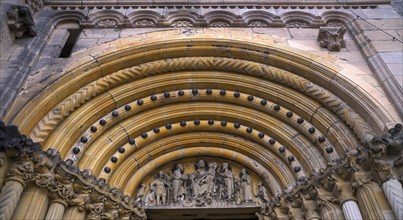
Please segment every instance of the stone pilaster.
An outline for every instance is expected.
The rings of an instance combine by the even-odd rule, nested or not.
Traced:
[[[12,177],[14,178],[9,178],[2,189],[0,196],[0,219],[5,220],[10,220],[12,216],[17,205],[21,195],[24,190],[25,186],[24,182],[18,178],[16,177]]]

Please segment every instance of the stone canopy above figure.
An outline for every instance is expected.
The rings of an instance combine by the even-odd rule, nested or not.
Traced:
[[[149,184],[141,184],[138,191],[137,198],[145,207],[159,207],[163,208],[190,207],[214,207],[218,208],[225,207],[230,207],[259,206],[269,202],[267,190],[263,183],[256,178],[252,179],[247,168],[240,168],[239,172],[233,171],[230,164],[227,162],[218,163],[214,161],[208,162],[202,159],[198,159],[194,164],[185,164],[194,166],[193,172],[185,172],[184,165],[180,163],[173,165],[172,171],[166,170],[159,170]]]

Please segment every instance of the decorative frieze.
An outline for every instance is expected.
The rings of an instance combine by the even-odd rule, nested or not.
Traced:
[[[162,207],[166,208],[187,207],[208,207],[215,208],[253,206],[267,205],[269,201],[268,192],[262,181],[253,181],[247,169],[242,167],[237,174],[232,169],[230,164],[226,162],[218,163],[214,161],[207,162],[201,158],[194,165],[195,169],[190,172],[185,172],[183,163],[175,164],[171,172],[168,170],[160,170],[148,186],[145,184],[141,184],[138,190],[136,201],[140,201],[146,207]],[[187,167],[193,167],[193,164],[186,164]]]

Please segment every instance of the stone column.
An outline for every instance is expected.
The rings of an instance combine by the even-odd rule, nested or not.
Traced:
[[[79,207],[75,206],[69,206],[64,214],[63,219],[66,220],[85,220],[86,218],[86,214],[85,210],[80,210]]]
[[[19,200],[21,195],[24,190],[25,186],[25,184],[22,179],[21,179],[17,177],[12,177],[7,179],[5,184],[3,188],[2,189],[0,196],[0,219],[5,220],[9,220],[12,216]]]
[[[346,220],[362,220],[363,218],[355,198],[354,193],[353,195],[352,185],[350,182],[342,181],[344,180],[339,180],[339,181],[334,188],[334,193],[338,198],[343,210],[344,216]]]
[[[321,201],[322,204],[320,208],[321,215],[321,219],[332,220],[344,220],[345,218],[343,214],[343,212],[340,208],[338,204],[336,204],[329,202],[325,201]]]
[[[403,219],[403,190],[402,185],[398,180],[394,179],[389,179],[382,184],[382,188],[397,219]]]
[[[347,201],[342,204],[342,208],[344,215],[347,220],[361,220],[363,219],[358,206],[356,202],[352,200],[348,200],[350,201]]]
[[[355,173],[354,178],[353,184],[353,189],[356,195],[358,202],[362,215],[366,219],[394,219],[396,218],[386,198],[384,193],[378,184],[372,181],[372,178],[368,176],[364,173]]]
[[[40,187],[33,184],[31,184],[26,187],[26,190],[22,194],[19,202],[17,208],[16,208],[12,217],[13,220],[34,219],[44,219],[46,212],[48,208],[48,189]]]
[[[6,179],[6,174],[8,169],[7,158],[4,152],[0,152],[0,192],[2,188],[4,183],[5,177]]]
[[[66,207],[67,207],[67,203],[59,199],[58,199],[51,201],[51,202],[48,209],[47,214],[45,218],[47,220],[54,220],[63,219],[63,217]]]

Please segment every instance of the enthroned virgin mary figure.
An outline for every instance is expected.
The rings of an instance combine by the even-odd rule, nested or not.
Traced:
[[[204,160],[199,160],[195,165],[195,172],[191,174],[191,182],[192,196],[195,197],[200,197],[206,194],[207,194],[208,186],[208,180],[207,175],[206,164]]]

